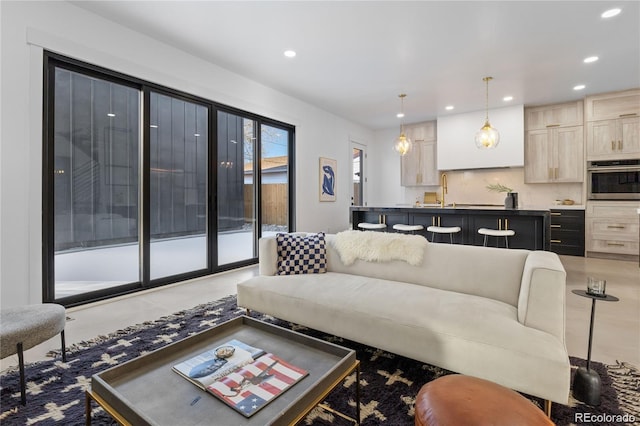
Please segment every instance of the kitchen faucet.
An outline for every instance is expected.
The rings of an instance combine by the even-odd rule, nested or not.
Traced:
[[[446,207],[445,206],[445,195],[448,191],[447,184],[447,177],[445,173],[442,173],[441,178],[441,182],[442,190],[440,203],[442,208]]]

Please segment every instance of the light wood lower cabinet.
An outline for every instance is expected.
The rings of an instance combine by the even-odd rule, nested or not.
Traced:
[[[640,255],[640,225],[637,210],[640,206],[640,202],[624,202],[589,201],[586,207],[586,228],[587,252],[630,255],[636,256]]]

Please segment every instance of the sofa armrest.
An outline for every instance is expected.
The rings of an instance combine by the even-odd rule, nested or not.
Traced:
[[[267,237],[263,237],[259,239],[259,275],[269,275],[271,276],[276,275],[277,269],[277,244],[275,236],[271,236]]]
[[[549,333],[557,337],[564,343],[565,339],[565,310],[566,272],[556,253],[542,251],[531,251],[525,262],[518,303],[518,321],[524,325]]]

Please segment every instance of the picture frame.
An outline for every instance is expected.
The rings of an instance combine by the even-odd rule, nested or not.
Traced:
[[[319,198],[320,202],[336,202],[337,175],[337,160],[323,157],[320,157],[319,162]]]

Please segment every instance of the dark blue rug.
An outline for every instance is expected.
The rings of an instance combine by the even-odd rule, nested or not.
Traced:
[[[27,406],[20,405],[19,377],[16,369],[1,375],[0,421],[1,425],[81,425],[85,424],[84,405],[84,392],[90,385],[90,378],[94,374],[189,336],[244,313],[236,304],[236,297],[227,298],[132,327],[67,348],[67,362],[63,363],[58,352],[51,360],[27,365]],[[451,372],[370,347],[295,325],[267,316],[254,315],[260,319],[355,349],[361,364],[361,408],[363,425],[413,425],[413,409],[414,399],[423,384]],[[596,419],[598,424],[617,424],[614,416],[632,414],[640,422],[640,375],[634,367],[622,364],[611,366],[591,362],[602,378],[603,387],[602,404],[597,407],[590,407],[573,400],[570,407],[553,403],[552,419],[559,425],[576,423],[576,413],[586,413]],[[325,401],[329,406],[345,413],[354,413],[353,381],[346,380],[344,385],[336,389]],[[328,412],[316,409],[302,423],[310,425],[341,425],[350,423]],[[92,424],[115,424],[107,414],[94,406]],[[572,365],[582,366],[585,361],[577,358],[571,358]],[[531,397],[538,406],[542,402]]]

